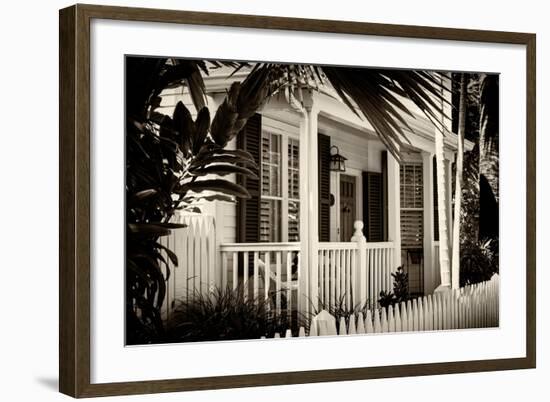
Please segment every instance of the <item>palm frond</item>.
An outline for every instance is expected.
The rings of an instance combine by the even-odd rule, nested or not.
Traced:
[[[411,144],[406,132],[414,132],[405,116],[414,118],[416,116],[402,100],[407,99],[413,103],[437,129],[444,133],[442,117],[449,117],[444,114],[444,105],[449,103],[446,97],[449,90],[444,84],[446,78],[445,73],[415,70],[389,70],[349,67],[264,63],[257,63],[251,67],[250,75],[261,79],[262,85],[269,87],[268,96],[283,92],[301,102],[303,97],[303,90],[318,89],[323,86],[331,86],[344,104],[358,116],[367,120],[383,143],[398,160],[404,142]]]

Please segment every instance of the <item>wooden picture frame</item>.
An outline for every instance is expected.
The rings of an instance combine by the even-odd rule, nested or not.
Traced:
[[[76,5],[61,10],[59,18],[60,36],[60,169],[59,173],[60,185],[59,221],[60,229],[60,267],[59,388],[61,392],[74,397],[87,397],[274,385],[357,380],[379,378],[534,368],[536,363],[536,291],[535,286],[536,268],[536,141],[535,137],[536,105],[536,39],[535,34],[350,22],[244,15],[86,5]],[[92,19],[100,19],[247,28],[384,36],[404,38],[433,39],[521,45],[526,47],[526,111],[527,152],[526,235],[526,357],[517,358],[358,368],[352,368],[193,378],[93,384],[90,380],[90,346],[91,342],[90,319],[90,202],[90,174],[93,169],[90,160],[90,23]]]

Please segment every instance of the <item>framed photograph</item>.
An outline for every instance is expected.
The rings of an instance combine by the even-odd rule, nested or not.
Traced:
[[[76,5],[60,11],[60,392],[76,397],[148,393],[529,368],[535,367],[535,34],[145,9]]]

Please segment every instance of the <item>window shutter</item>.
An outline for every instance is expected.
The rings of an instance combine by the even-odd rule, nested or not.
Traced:
[[[387,203],[387,152],[383,151],[381,157],[382,162],[381,173],[375,172],[363,172],[363,206],[364,234],[368,242],[376,242],[387,241],[388,210]]]
[[[237,183],[245,187],[250,194],[250,199],[237,198],[237,242],[259,242],[260,232],[260,180],[237,175]],[[253,157],[260,170],[261,168],[260,154],[261,130],[261,114],[256,114],[249,118],[246,124],[237,137],[237,148],[243,150],[248,151]],[[261,173],[257,176],[261,177]]]
[[[383,237],[383,208],[382,197],[382,174],[377,172],[363,172],[363,205],[364,233],[368,242],[375,242],[382,241]]]
[[[423,168],[421,163],[401,163],[400,168],[400,199],[401,209],[400,213],[401,223],[401,245],[403,249],[421,249],[423,245]]]
[[[381,241],[388,241],[388,151],[382,151],[381,156],[381,164],[382,186],[381,190],[382,204],[382,237]]]
[[[319,232],[319,241],[326,242],[330,241],[330,145],[330,136],[318,133],[318,180],[319,184],[318,189],[318,197],[319,203],[318,207],[319,211],[319,224],[318,228]]]

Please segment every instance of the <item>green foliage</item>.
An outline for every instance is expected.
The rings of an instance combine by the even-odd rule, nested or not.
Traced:
[[[391,274],[393,278],[393,291],[388,292],[384,291],[380,291],[380,296],[378,302],[380,306],[384,308],[401,302],[409,300],[410,297],[408,285],[408,273],[405,272],[402,266],[397,268],[397,271]]]
[[[494,274],[499,272],[498,261],[498,244],[493,240],[472,241],[467,238],[461,243],[460,270],[460,287],[489,280]]]
[[[234,290],[229,287],[222,289],[217,288],[211,293],[202,294],[198,291],[189,302],[181,302],[166,325],[166,342],[187,342],[233,340],[248,339],[258,339],[262,337],[272,338],[277,331],[283,337],[287,327],[287,320],[284,314],[278,317],[273,312],[272,297],[266,299],[262,297],[255,298],[251,297],[245,297],[242,286]]]

